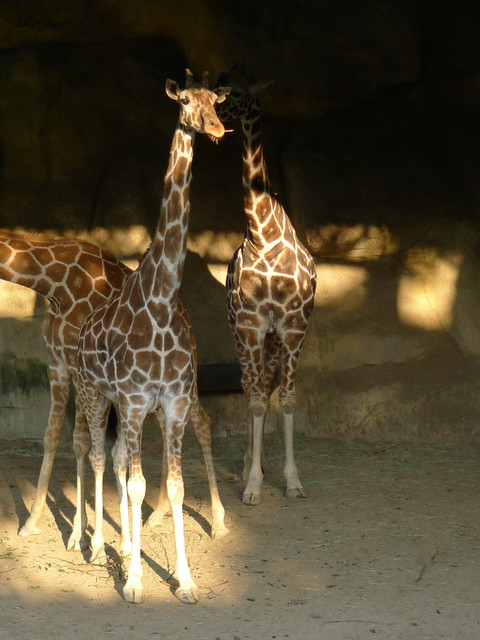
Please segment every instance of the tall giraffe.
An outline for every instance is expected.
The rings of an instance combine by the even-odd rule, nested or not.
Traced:
[[[179,105],[180,112],[172,143],[164,185],[159,221],[150,247],[144,256],[137,270],[128,277],[121,291],[88,317],[80,330],[78,360],[78,390],[89,427],[92,442],[90,457],[96,480],[96,518],[92,544],[94,554],[103,547],[102,484],[105,462],[104,444],[108,406],[111,401],[117,404],[119,421],[119,437],[113,454],[118,483],[124,489],[120,499],[122,532],[128,530],[127,492],[132,506],[132,547],[127,581],[123,589],[125,600],[140,603],[144,597],[140,551],[141,507],[146,492],[141,460],[141,439],[144,419],[149,412],[162,410],[165,421],[163,426],[167,463],[167,491],[172,510],[176,545],[176,577],[179,583],[175,593],[182,602],[195,603],[198,599],[197,588],[191,576],[185,553],[182,510],[184,490],[181,466],[181,450],[184,431],[190,413],[195,385],[194,360],[191,339],[178,311],[178,292],[183,274],[189,213],[189,196],[195,132],[204,133],[216,141],[224,135],[224,129],[215,112],[214,103],[224,101],[228,90],[221,87],[216,94],[207,88],[208,82],[205,74],[201,84],[195,82],[191,73],[187,70],[186,88],[181,91],[176,82],[167,79],[166,94]]]
[[[29,517],[18,533],[22,536],[40,533],[38,523],[44,509],[55,456],[60,441],[72,380],[75,388],[78,339],[80,327],[88,314],[121,289],[131,270],[107,251],[85,241],[49,238],[37,234],[29,235],[0,230],[0,278],[34,290],[50,302],[43,320],[43,337],[47,349],[50,390],[50,409],[43,441],[44,453],[35,496]],[[84,481],[85,461],[90,445],[90,439],[84,414],[75,391],[75,423],[73,435],[73,447],[77,460],[77,500],[73,531],[67,544],[68,549],[80,549],[86,524]],[[212,535],[218,537],[227,532],[224,522],[224,510],[218,494],[211,450],[210,421],[201,404],[195,387],[191,420],[204,455],[211,495]],[[153,526],[158,524],[161,517],[168,509],[165,484],[166,478],[163,465],[158,505],[148,521]],[[195,346],[190,320],[183,304],[179,300],[179,312]]]
[[[279,396],[283,419],[285,446],[284,472],[287,497],[305,496],[295,463],[293,443],[293,416],[296,400],[294,376],[313,306],[316,283],[316,272],[313,259],[297,237],[294,227],[274,193],[270,183],[262,144],[261,117],[258,94],[263,87],[247,76],[243,67],[235,66],[227,73],[220,74],[217,83],[232,87],[228,99],[216,109],[222,121],[239,118],[243,133],[242,178],[244,207],[247,223],[245,238],[230,262],[227,277],[228,315],[242,371],[242,385],[248,401],[248,448],[245,460],[244,475],[247,481],[243,496],[244,504],[255,505],[260,501],[263,475],[261,458],[262,454],[264,421],[276,369],[281,366],[280,392]]]

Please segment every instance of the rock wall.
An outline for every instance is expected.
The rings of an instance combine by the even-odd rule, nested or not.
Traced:
[[[319,279],[316,306],[298,373],[297,427],[312,436],[393,440],[406,439],[437,440],[476,439],[480,408],[477,378],[479,350],[478,238],[480,124],[478,6],[471,0],[455,3],[439,1],[317,1],[224,3],[219,0],[166,3],[135,0],[85,2],[29,0],[0,9],[0,227],[87,237],[127,260],[136,260],[146,247],[156,222],[176,110],[163,91],[167,76],[182,82],[186,65],[198,72],[209,68],[212,77],[240,60],[259,78],[275,80],[263,97],[265,145],[272,181],[298,230],[317,260]],[[200,136],[196,143],[189,250],[182,294],[192,317],[202,364],[235,362],[233,344],[226,321],[224,288],[219,282],[244,230],[240,174],[241,140],[237,130],[216,147]],[[48,412],[48,388],[44,375],[46,358],[41,339],[42,301],[19,289],[13,296],[0,286],[0,437],[41,436]],[[217,435],[243,429],[243,401],[241,395],[204,395]],[[278,401],[274,394],[268,429],[279,426]]]

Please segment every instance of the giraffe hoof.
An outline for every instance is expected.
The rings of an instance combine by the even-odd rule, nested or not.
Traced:
[[[199,596],[197,587],[193,584],[192,586],[188,587],[183,587],[181,586],[176,589],[175,595],[182,603],[187,604],[195,604],[199,601]]]
[[[128,558],[130,557],[132,552],[132,547],[130,539],[129,541],[124,543],[122,542],[120,546],[120,556],[124,559]]]
[[[305,492],[302,487],[287,487],[285,491],[285,496],[288,498],[305,498],[307,497]]]
[[[72,534],[69,539],[66,547],[68,551],[82,551],[89,547],[88,542],[83,536],[79,538],[76,534]]]
[[[123,593],[124,599],[128,602],[136,604],[141,604],[144,600],[144,589],[142,585],[138,583],[136,584],[129,583],[127,582],[123,589]]]
[[[165,509],[157,509],[153,511],[147,520],[146,525],[153,530],[157,529],[162,526],[164,518],[168,514],[169,508]]]
[[[260,494],[248,492],[246,490],[243,494],[242,500],[244,504],[251,506],[255,506],[261,502],[261,498]]]
[[[18,531],[18,535],[21,537],[27,537],[31,535],[39,535],[40,533],[40,529],[34,524],[30,522],[30,519],[28,519],[22,528]]]
[[[223,523],[222,525],[212,526],[211,535],[212,539],[213,539],[217,540],[222,538],[229,534],[229,530]]]
[[[101,558],[106,556],[105,547],[103,541],[100,545],[92,544],[90,560],[88,561],[91,563]]]

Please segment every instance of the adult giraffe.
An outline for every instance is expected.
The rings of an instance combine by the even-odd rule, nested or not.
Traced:
[[[72,381],[75,386],[78,335],[80,327],[87,315],[120,289],[131,270],[108,252],[88,242],[77,240],[48,238],[40,235],[29,235],[0,230],[0,278],[31,289],[50,301],[43,320],[43,338],[47,349],[50,390],[50,409],[43,440],[44,453],[35,496],[29,517],[19,531],[19,535],[24,536],[40,533],[39,521],[44,509],[55,456],[59,445]],[[67,544],[69,549],[80,549],[80,537],[74,533],[86,527],[84,484],[85,463],[90,444],[90,440],[84,414],[75,393],[75,422],[73,436],[73,447],[77,462],[77,500],[73,531]]]
[[[287,497],[305,496],[294,459],[293,436],[293,416],[296,399],[294,375],[313,307],[316,282],[316,272],[313,259],[297,237],[294,227],[271,187],[262,143],[261,116],[258,93],[266,86],[253,81],[241,66],[234,66],[229,72],[220,74],[216,85],[228,84],[231,90],[227,100],[218,106],[217,111],[222,121],[240,118],[243,135],[242,176],[244,209],[247,221],[245,238],[230,262],[227,276],[228,316],[242,370],[242,385],[247,397],[249,413],[248,420],[249,439],[244,472],[247,482],[242,501],[251,506],[260,502],[263,477],[261,458],[262,454],[264,421],[276,369],[280,364],[281,374],[279,399],[283,417],[285,444],[285,458],[284,471]]]

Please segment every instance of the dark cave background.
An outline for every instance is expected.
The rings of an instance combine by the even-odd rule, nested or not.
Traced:
[[[0,8],[0,227],[59,235],[80,235],[105,246],[124,259],[137,258],[147,245],[157,220],[168,153],[177,115],[176,108],[165,96],[165,80],[169,77],[183,83],[186,66],[198,73],[208,69],[212,80],[235,62],[243,62],[258,79],[274,81],[262,98],[265,146],[272,182],[303,240],[315,256],[320,271],[317,303],[298,373],[297,428],[312,436],[382,440],[476,440],[480,410],[478,376],[480,299],[479,295],[480,7],[476,1],[318,0],[221,2],[217,0],[163,2],[147,0],[25,2],[2,2]],[[206,267],[227,262],[243,234],[240,126],[217,147],[199,136],[196,141],[189,250],[182,294],[193,320],[201,365],[236,362],[226,318],[224,289]],[[0,321],[0,414],[4,437],[41,437],[48,404],[48,388],[42,368],[46,360],[41,338],[42,301],[37,301],[32,317],[19,319],[2,310]],[[203,394],[217,435],[243,429],[244,404],[241,394]],[[433,320],[424,322],[417,297],[401,312],[405,277],[428,298]],[[278,405],[274,396],[267,428],[277,428]],[[454,301],[446,312],[442,311],[448,293],[454,288]]]

